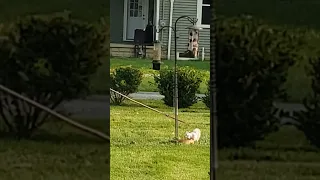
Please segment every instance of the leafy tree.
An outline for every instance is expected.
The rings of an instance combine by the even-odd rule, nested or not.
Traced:
[[[216,71],[218,93],[217,91],[218,127],[219,147],[236,147],[249,145],[253,145],[256,140],[261,140],[270,133],[277,130],[278,126],[280,120],[274,114],[279,111],[273,105],[274,100],[279,99],[284,99],[288,96],[282,87],[286,80],[288,70],[299,56],[298,52],[300,48],[304,43],[302,38],[293,32],[285,30],[280,27],[273,27],[262,21],[253,18],[249,16],[243,16],[232,18],[222,18],[217,20],[216,41],[216,50],[215,48],[217,66]],[[208,92],[203,100],[209,108],[210,106],[210,98]]]
[[[107,55],[106,40],[105,27],[75,20],[68,16],[30,16],[20,19],[13,23],[12,27],[7,35],[7,39],[2,41],[0,45],[0,55],[1,59],[0,64],[0,82],[7,87],[42,104],[54,109],[64,101],[87,95],[90,89],[89,81],[89,77],[95,73],[100,64],[100,59]],[[1,108],[0,113],[1,118],[5,123],[11,133],[15,135],[19,138],[29,138],[36,129],[46,122],[49,116],[47,113],[20,100],[13,98],[9,95],[1,92],[0,97]]]

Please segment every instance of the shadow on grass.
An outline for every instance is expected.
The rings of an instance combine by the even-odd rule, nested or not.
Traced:
[[[160,100],[135,100],[146,105],[153,108],[166,109],[170,109],[174,107],[168,106],[166,105],[162,99]],[[205,106],[202,105],[204,104],[203,102],[199,100],[198,102],[188,108],[178,108],[183,112],[198,112],[198,110],[207,110],[209,109]],[[118,105],[111,103],[111,106],[116,107],[144,107],[141,105],[136,103],[129,100],[125,100],[121,105]]]
[[[249,148],[229,149],[222,149],[220,152],[221,159],[234,160],[243,160],[266,161],[281,161],[285,162],[289,161],[312,162],[319,162],[320,160],[319,151],[314,148],[307,147],[295,148],[281,148],[283,147],[275,148],[256,148],[256,149],[247,147]]]
[[[306,138],[303,133],[293,126],[291,125],[282,126],[282,127],[279,131],[272,133],[263,140],[257,141],[255,146],[251,147],[234,148],[224,149],[220,149],[220,155],[222,159],[233,160],[244,160],[267,161],[280,161],[287,162],[285,161],[304,162],[320,162],[320,157],[319,155],[320,149],[311,145]]]
[[[144,107],[144,106],[134,103],[124,103],[120,105],[112,104],[110,104],[114,107],[133,107],[131,108],[138,107]],[[156,105],[144,104],[152,108],[164,108],[162,107],[158,107],[160,106]]]

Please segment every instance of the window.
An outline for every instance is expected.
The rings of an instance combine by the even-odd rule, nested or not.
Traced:
[[[210,28],[211,17],[212,17],[211,13],[211,9],[210,4],[211,4],[211,0],[198,0],[197,15],[198,21],[198,25],[204,28]]]
[[[142,9],[141,0],[140,1],[138,0],[130,0],[129,3],[129,9],[130,7],[129,11],[130,13],[129,12],[129,17],[142,17]]]

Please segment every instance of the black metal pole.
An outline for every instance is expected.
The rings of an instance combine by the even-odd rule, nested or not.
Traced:
[[[174,101],[173,99],[174,105],[175,123],[175,138],[178,139],[178,125],[179,127],[178,120],[178,107],[179,109],[178,102],[178,82],[177,65],[177,24],[179,20],[183,18],[187,18],[193,25],[194,23],[194,19],[193,19],[188,16],[181,16],[176,19],[173,30],[174,30],[174,47],[175,51],[174,58]]]
[[[217,81],[216,55],[216,41],[215,20],[215,16],[213,4],[213,0],[211,4],[212,18],[210,30],[210,35],[211,37],[210,42],[211,46],[210,51],[210,101],[210,153],[210,180],[217,180],[218,157],[218,140],[217,135],[219,134],[217,133],[218,127],[217,129],[218,124],[217,99]]]
[[[175,49],[174,62],[175,60],[174,65],[174,103],[175,123],[175,138],[178,139],[178,106],[178,85],[177,68],[177,23],[179,19],[179,18],[175,21],[174,30],[174,47]]]

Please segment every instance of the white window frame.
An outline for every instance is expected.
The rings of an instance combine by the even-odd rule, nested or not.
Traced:
[[[209,4],[205,4],[201,3],[204,1],[202,0],[197,0],[197,18],[198,20],[197,25],[198,27],[206,29],[207,27],[209,30],[210,26],[211,25],[206,25],[202,24],[202,7],[205,6],[212,6]]]

